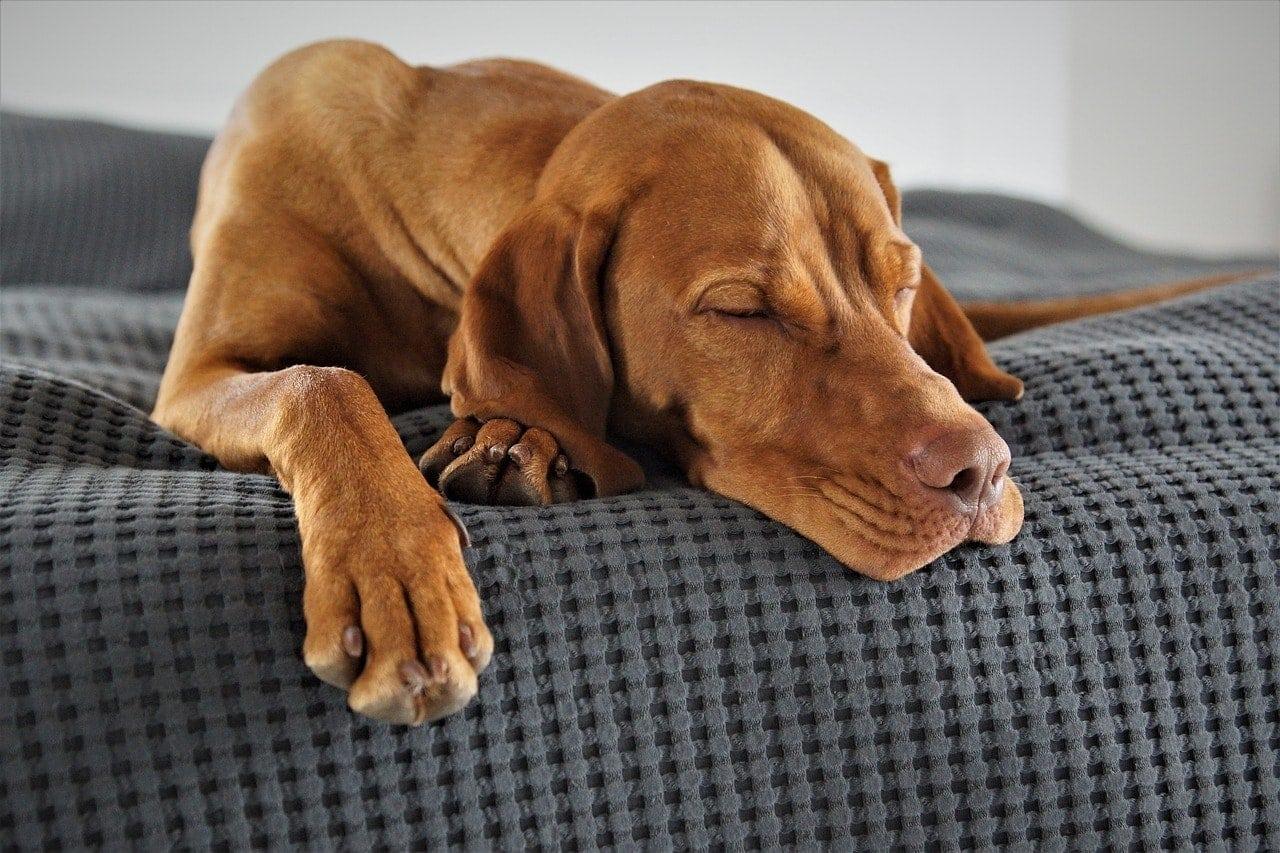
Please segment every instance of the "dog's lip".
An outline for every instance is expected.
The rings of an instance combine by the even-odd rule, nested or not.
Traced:
[[[975,542],[992,545],[1006,543],[1016,535],[1022,524],[1022,499],[1014,481],[1006,475],[1001,480],[1002,494],[997,501],[970,514],[955,514],[954,521],[962,522],[952,529],[917,537],[904,536],[902,549],[892,549],[874,541],[854,520],[863,524],[867,522],[819,491],[813,494],[840,525],[839,532],[813,525],[794,525],[784,519],[779,519],[820,546],[852,571],[883,581],[895,580],[927,566],[966,542]]]
[[[986,484],[979,499],[974,505],[972,510],[967,516],[970,520],[969,527],[965,534],[964,541],[971,541],[974,533],[990,514],[999,510],[1004,490],[1011,482],[1010,478],[1006,474],[1000,476],[996,481]]]
[[[834,525],[810,524],[812,512],[799,512],[794,520],[778,519],[821,547],[848,569],[877,580],[886,581],[895,580],[922,568],[966,541],[973,524],[965,516],[957,515],[950,519],[949,526],[930,535],[921,533],[893,534],[899,538],[899,544],[893,546],[868,534],[866,520],[820,491],[814,491],[809,497],[823,507]],[[891,535],[885,531],[879,531],[886,536]]]
[[[759,489],[759,468],[752,469],[748,478],[744,469],[732,467],[716,468],[704,468],[700,478],[702,486],[749,505],[812,541],[850,570],[880,581],[896,580],[927,565],[969,540],[993,545],[1010,541],[1022,525],[1022,501],[1015,482],[1006,475],[1001,500],[978,511],[975,515],[942,513],[910,518],[909,529],[892,530],[870,523],[817,488],[811,486],[791,492]],[[840,482],[847,474],[830,469],[816,470],[810,466],[787,467],[788,473],[774,480],[829,481],[848,489]],[[886,490],[884,498],[891,501],[911,500]],[[865,502],[866,494],[855,493],[855,497]]]
[[[1024,505],[1021,492],[1014,480],[1006,474],[1003,483],[1003,491],[998,500],[978,515],[966,536],[966,541],[973,541],[989,545],[996,545],[1008,543],[1020,532],[1025,518]]]

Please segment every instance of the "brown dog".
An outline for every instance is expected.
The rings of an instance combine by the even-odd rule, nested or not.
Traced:
[[[761,94],[678,80],[618,98],[566,74],[528,63],[488,60],[445,69],[413,68],[373,44],[336,41],[296,50],[267,69],[244,95],[206,160],[193,232],[194,274],[153,418],[235,470],[273,472],[295,500],[305,563],[306,663],[324,680],[349,690],[350,707],[379,719],[414,724],[452,712],[468,702],[494,647],[449,514],[438,491],[474,502],[537,504],[624,492],[643,483],[639,466],[605,441],[606,429],[662,448],[681,464],[692,482],[745,502],[811,538],[849,567],[878,579],[897,579],[966,540],[1006,543],[1022,525],[1022,496],[1007,476],[1009,448],[967,402],[1019,397],[1023,385],[991,362],[971,322],[935,279],[900,226],[899,199],[887,169],[810,115]],[[415,467],[384,413],[439,400],[442,387],[458,420]],[[993,333],[1112,307],[1096,298],[1037,316],[988,305],[977,312]]]

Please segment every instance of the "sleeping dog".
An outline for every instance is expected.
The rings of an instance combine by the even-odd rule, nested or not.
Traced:
[[[1017,534],[1024,515],[1006,444],[969,403],[1019,398],[1023,385],[989,359],[981,337],[1144,302],[1203,286],[1202,281],[1113,297],[1016,306],[960,306],[947,294],[901,227],[899,197],[887,168],[816,119],[780,101],[728,86],[674,80],[619,98],[567,74],[523,61],[480,61],[443,69],[412,67],[371,43],[329,42],[295,51],[269,66],[242,97],[204,164],[192,237],[195,270],[152,418],[237,471],[271,472],[294,499],[305,565],[305,662],[321,679],[347,690],[352,709],[385,721],[416,724],[456,711],[469,701],[494,646],[460,551],[466,536],[441,496],[481,503],[537,505],[618,494],[642,485],[640,467],[606,440],[606,432],[650,444],[668,453],[694,483],[751,505],[811,539],[852,569],[881,580],[898,579],[965,541],[1002,544]],[[438,401],[444,392],[457,419],[415,466],[386,414]]]

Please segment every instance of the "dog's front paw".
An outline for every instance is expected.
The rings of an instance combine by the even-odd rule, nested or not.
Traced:
[[[419,465],[429,482],[451,499],[478,504],[523,506],[539,506],[576,500],[589,491],[588,480],[573,470],[571,462],[552,435],[537,427],[526,428],[511,419],[495,418],[482,423],[467,417],[454,422],[437,442],[422,455]]]
[[[416,725],[451,714],[465,706],[477,691],[477,677],[492,657],[493,640],[484,623],[478,596],[460,554],[457,531],[442,507],[418,504],[410,518],[403,510],[374,516],[366,505],[359,516],[336,518],[333,510],[302,522],[306,578],[304,604],[307,632],[302,654],[307,665],[322,680],[348,690],[351,709],[384,722]]]

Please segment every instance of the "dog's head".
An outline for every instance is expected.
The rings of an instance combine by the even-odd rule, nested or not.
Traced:
[[[795,529],[859,572],[890,580],[922,566],[963,541],[1008,542],[1023,519],[1021,494],[1007,476],[1009,449],[969,401],[1018,398],[1022,384],[992,364],[979,337],[900,227],[899,197],[886,168],[811,116],[785,104],[741,89],[675,81],[612,101],[576,127],[557,149],[542,175],[536,199],[495,243],[467,293],[445,378],[459,415],[506,416],[551,430],[602,496],[640,485],[636,464],[603,441],[606,426],[669,451],[695,483],[746,503]]]

